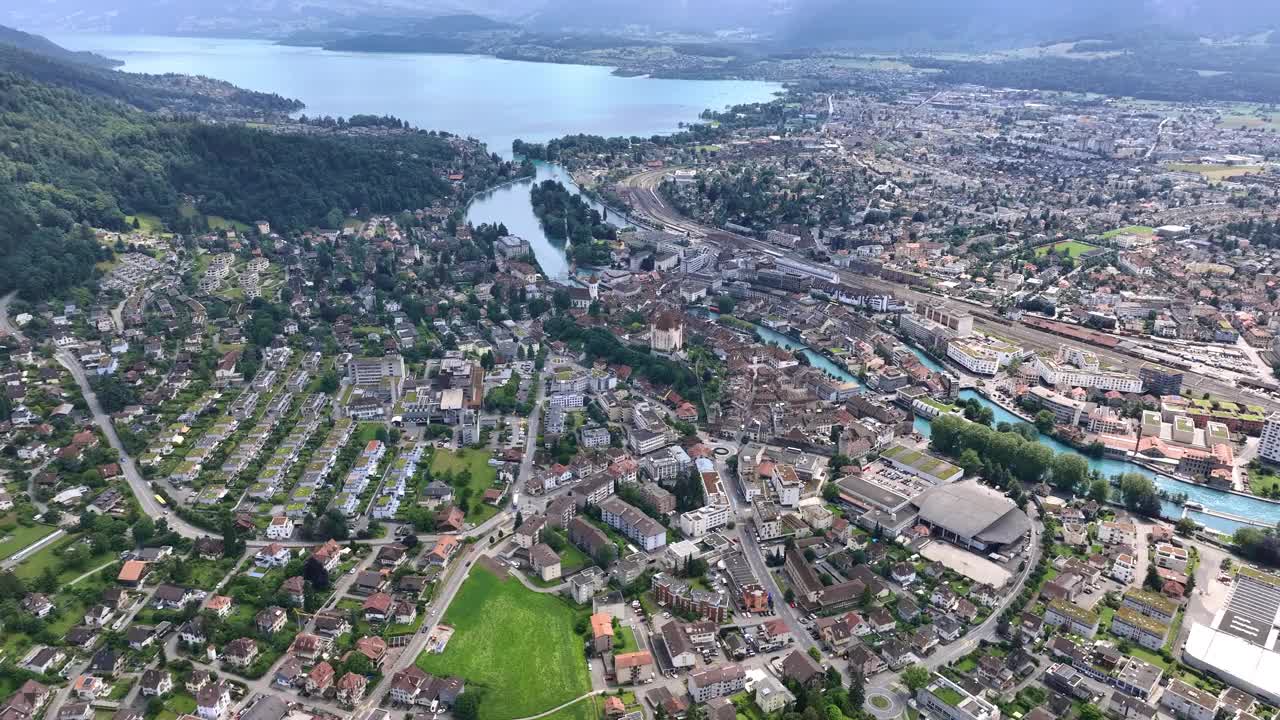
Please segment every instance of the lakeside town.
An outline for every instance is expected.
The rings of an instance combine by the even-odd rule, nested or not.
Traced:
[[[635,143],[568,138],[553,155],[613,213],[567,197],[538,207],[548,231],[562,226],[570,248],[465,221],[453,201],[385,217],[338,213],[332,228],[281,235],[266,222],[225,222],[207,232],[176,234],[137,220],[134,232],[97,234],[116,254],[78,303],[2,301],[5,489],[0,495],[0,685],[4,720],[567,719],[857,717],[962,720],[1077,718],[1269,719],[1280,705],[1278,661],[1280,385],[1276,380],[1275,135],[1263,110],[1115,102],[1051,94],[966,88],[896,98],[802,93],[714,117],[707,136]],[[573,275],[548,278],[540,252],[570,257]],[[465,170],[440,179],[463,186]]]

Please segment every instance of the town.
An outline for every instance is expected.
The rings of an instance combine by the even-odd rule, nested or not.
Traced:
[[[290,234],[248,217],[181,234],[136,218],[131,232],[97,231],[96,241],[115,252],[75,302],[0,301],[4,492],[0,492],[0,715],[5,720],[162,720],[742,718],[1249,720],[1273,718],[1280,703],[1280,386],[1275,154],[1280,143],[1263,108],[1158,104],[970,87],[924,92],[908,76],[899,97],[792,90],[777,101],[710,114],[702,130],[637,142],[579,136],[558,141],[555,155],[584,191],[533,208],[570,246],[467,220],[462,194],[392,216],[337,212],[330,227]],[[465,169],[439,179],[464,188]]]

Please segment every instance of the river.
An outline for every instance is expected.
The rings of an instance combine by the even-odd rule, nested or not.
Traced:
[[[474,225],[502,222],[510,233],[527,240],[544,274],[550,279],[559,280],[569,279],[569,266],[563,242],[551,240],[543,231],[530,203],[530,190],[534,183],[550,179],[559,181],[575,194],[580,191],[570,175],[563,167],[553,163],[538,162],[536,177],[508,183],[477,195],[467,208],[466,219]],[[622,226],[613,215],[606,214],[607,221],[616,226]],[[604,208],[598,203],[588,198],[588,203],[597,210],[604,212]]]
[[[1149,478],[1161,489],[1171,494],[1185,494],[1190,501],[1199,502],[1207,509],[1247,518],[1269,525],[1280,523],[1280,504],[1226,492],[1159,474],[1135,463],[1105,458],[1092,458],[1049,436],[1041,434],[1037,441],[1057,453],[1075,453],[1085,458],[1090,468],[1108,477],[1126,473],[1137,473]],[[765,327],[755,326],[764,341],[775,343],[788,350],[801,350],[812,365],[834,376],[853,382],[860,382],[858,378],[822,354],[794,339]],[[959,393],[962,400],[974,399],[984,406],[992,409],[996,423],[1006,422],[1012,424],[1023,422],[1017,416],[971,389]],[[1189,510],[1187,514],[1206,527],[1226,533],[1231,533],[1245,525],[1239,522]],[[931,427],[929,421],[917,415],[914,422],[915,429],[926,437],[931,435]],[[1183,508],[1169,502],[1164,502],[1164,513],[1169,517],[1176,518],[1182,515]],[[936,371],[942,366],[917,350],[912,349],[927,367]]]
[[[695,121],[702,109],[769,100],[781,86],[763,82],[663,80],[614,76],[609,68],[507,61],[485,56],[329,52],[316,48],[282,46],[259,40],[113,35],[51,35],[52,40],[71,49],[92,51],[124,61],[124,71],[197,74],[225,80],[240,86],[303,100],[308,114],[342,116],[363,113],[395,115],[419,127],[446,130],[482,140],[495,152],[510,157],[511,140],[543,141],[570,133],[647,136],[672,132],[682,122]],[[529,179],[479,194],[467,210],[471,222],[503,222],[510,232],[528,239],[547,277],[564,278],[569,272],[563,249],[544,235],[529,205]],[[1270,523],[1280,522],[1280,506],[1163,477],[1130,463],[1089,458],[1090,466],[1108,475],[1135,471],[1153,478],[1162,489],[1183,494],[1209,508]],[[768,328],[758,328],[764,338],[789,349],[802,349],[813,366],[857,383],[857,378],[818,352]],[[555,165],[539,165],[537,179],[558,179],[577,191],[567,173]],[[1239,524],[1197,513],[1191,514],[1207,526],[1230,533]],[[1018,418],[976,394],[1000,421],[1016,422]],[[1040,441],[1060,453],[1077,451],[1043,435]],[[929,424],[917,418],[916,428],[928,435]]]

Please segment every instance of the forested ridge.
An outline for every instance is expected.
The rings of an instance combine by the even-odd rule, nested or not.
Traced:
[[[245,118],[276,116],[301,109],[303,103],[274,94],[242,89],[224,81],[204,77],[173,74],[154,75],[124,72],[67,61],[0,42],[0,72],[10,72],[55,86],[76,90],[91,95],[122,101],[142,110]]]
[[[86,51],[72,51],[62,47],[43,37],[5,26],[0,26],[0,44],[14,46],[32,52],[68,62],[82,64],[102,68],[112,68],[120,66],[123,62]]]
[[[11,72],[0,72],[0,292],[15,288],[32,299],[50,296],[92,279],[93,262],[104,254],[86,227],[126,230],[125,216],[149,212],[174,227],[191,222],[183,216],[184,196],[196,197],[199,211],[246,221],[264,219],[284,231],[319,225],[333,209],[387,212],[423,206],[453,191],[442,177],[459,159],[448,138],[425,132],[398,133],[387,137],[277,135],[232,124],[213,125],[165,118],[138,111],[124,103],[57,87]]]

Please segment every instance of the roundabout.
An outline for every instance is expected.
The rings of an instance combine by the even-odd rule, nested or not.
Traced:
[[[891,720],[900,716],[905,711],[905,705],[903,701],[895,691],[887,687],[878,687],[866,686],[865,691],[865,706],[870,715],[879,720]]]

